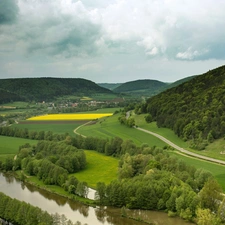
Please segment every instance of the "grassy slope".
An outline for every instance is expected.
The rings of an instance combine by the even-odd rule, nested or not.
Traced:
[[[206,170],[212,173],[212,175],[216,178],[218,182],[222,187],[225,192],[225,166],[209,162],[208,162],[201,160],[197,159],[187,156],[179,154],[179,152],[175,152],[175,151],[173,152],[169,152],[170,155],[173,155],[185,161],[187,164],[195,166],[197,168],[201,168]]]
[[[74,123],[68,124],[69,123],[65,124],[14,124],[13,127],[16,127],[22,129],[26,128],[31,131],[38,131],[36,132],[43,131],[52,131],[54,133],[62,134],[67,133],[72,136],[74,135],[74,134],[73,130],[82,124],[78,123],[72,122]]]
[[[150,145],[148,146],[153,146],[164,147],[165,145],[166,144],[157,138],[149,135],[140,131],[138,131],[132,128],[129,128],[125,126],[120,124],[118,120],[119,114],[115,115],[107,118],[100,119],[98,123],[94,124],[95,125],[84,126],[79,129],[78,128],[78,133],[80,133],[83,135],[88,136],[92,136],[102,138],[110,138],[118,136],[125,140],[133,140],[135,144],[140,145],[144,143],[146,143]]]
[[[118,159],[104,155],[94,151],[90,151],[86,150],[85,152],[87,161],[87,165],[86,169],[74,174],[76,178],[80,181],[86,181],[90,187],[95,188],[97,183],[100,182],[104,182],[108,185],[112,180],[117,179],[118,161]]]
[[[206,156],[222,160],[225,160],[225,154],[220,154],[221,151],[225,151],[225,141],[224,139],[220,139],[207,146],[205,150],[201,151],[194,150],[188,147],[188,143],[182,140],[176,135],[175,135],[173,131],[167,128],[158,128],[155,122],[148,124],[145,122],[144,118],[146,115],[142,114],[144,115],[135,115],[134,117],[137,125],[145,129],[156,133],[159,134],[168,139],[177,145],[195,153]]]
[[[35,144],[38,142],[34,140],[31,140],[19,138],[10,137],[0,136],[0,160],[3,159],[4,159],[9,156],[13,156],[12,157],[16,154],[17,154],[19,146],[20,146],[26,143]]]

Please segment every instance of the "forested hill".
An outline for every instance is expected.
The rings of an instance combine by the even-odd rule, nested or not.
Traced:
[[[176,81],[167,85],[164,90],[165,90],[178,86],[183,83],[184,83],[194,78],[195,77],[197,76],[195,75],[187,77],[186,77],[182,79]]]
[[[115,92],[120,93],[141,93],[145,92],[150,94],[148,95],[153,95],[159,93],[159,90],[168,85],[169,84],[156,80],[151,80],[145,79],[147,80],[138,80],[127,82],[112,90]]]
[[[157,121],[158,126],[173,129],[176,134],[186,140],[192,140],[192,147],[203,149],[207,142],[212,142],[213,140],[224,136],[225,132],[225,65],[216,69],[209,71],[202,75],[194,77],[193,79],[178,86],[167,90],[147,100],[147,102],[143,108],[152,115],[153,120]]]
[[[0,90],[1,88],[3,93],[3,91],[12,93],[16,96],[28,100],[35,100],[40,101],[51,100],[57,96],[68,95],[86,95],[92,93],[111,93],[111,91],[105,88],[99,86],[95,83],[91,81],[79,78],[20,78],[18,79],[0,79]],[[11,100],[15,101],[13,95]],[[3,96],[0,96],[0,100],[1,98]]]
[[[0,89],[0,104],[2,103],[6,103],[12,101],[10,100],[17,101],[23,101],[26,99],[18,95],[5,90]]]

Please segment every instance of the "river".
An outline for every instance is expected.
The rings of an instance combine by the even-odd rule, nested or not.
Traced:
[[[57,195],[35,187],[33,185],[22,183],[11,176],[5,175],[0,172],[0,192],[1,192],[11,197],[31,204],[32,205],[39,207],[45,210],[51,214],[54,213],[64,214],[67,218],[74,222],[79,221],[83,224],[94,225],[146,225],[146,223],[140,222],[133,220],[127,218],[121,217],[121,210],[117,208],[107,207],[100,208],[98,207],[94,208],[94,207],[87,206],[78,202],[66,199]],[[136,217],[143,218],[147,221],[154,222],[158,225],[191,225],[192,223],[185,222],[185,221],[179,218],[169,218],[166,213],[160,212],[149,211],[139,210],[127,210],[127,214],[132,217]]]

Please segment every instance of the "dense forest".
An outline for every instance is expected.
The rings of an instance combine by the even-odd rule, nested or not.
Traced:
[[[184,140],[190,141],[192,148],[203,149],[209,142],[213,142],[214,139],[224,137],[225,129],[225,65],[216,69],[209,71],[202,75],[194,77],[193,79],[178,86],[165,91],[156,96],[149,98],[145,104],[140,106],[135,110],[138,112],[149,113],[154,121],[157,121],[158,127],[166,127],[172,129],[180,137]]]
[[[8,91],[1,89],[0,90],[0,104],[6,103],[12,101],[24,101],[25,99],[25,98],[18,95],[14,93],[12,93]]]
[[[91,81],[79,78],[19,78],[17,79],[1,79],[0,86],[1,91],[0,94],[3,93],[4,94],[3,90],[13,93],[10,99],[2,98],[0,103],[5,103],[6,100],[17,101],[19,97],[28,101],[34,100],[36,101],[40,101],[53,100],[56,96],[71,95],[79,95],[77,96],[87,95],[91,93],[112,93],[111,91],[105,88],[99,86]]]

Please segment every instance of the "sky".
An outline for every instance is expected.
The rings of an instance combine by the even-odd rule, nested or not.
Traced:
[[[189,76],[201,74],[225,64],[225,0],[108,0],[0,0],[0,78],[45,77],[62,77],[83,78],[99,83],[120,83],[135,80],[146,79],[159,80],[165,82],[172,82]]]

